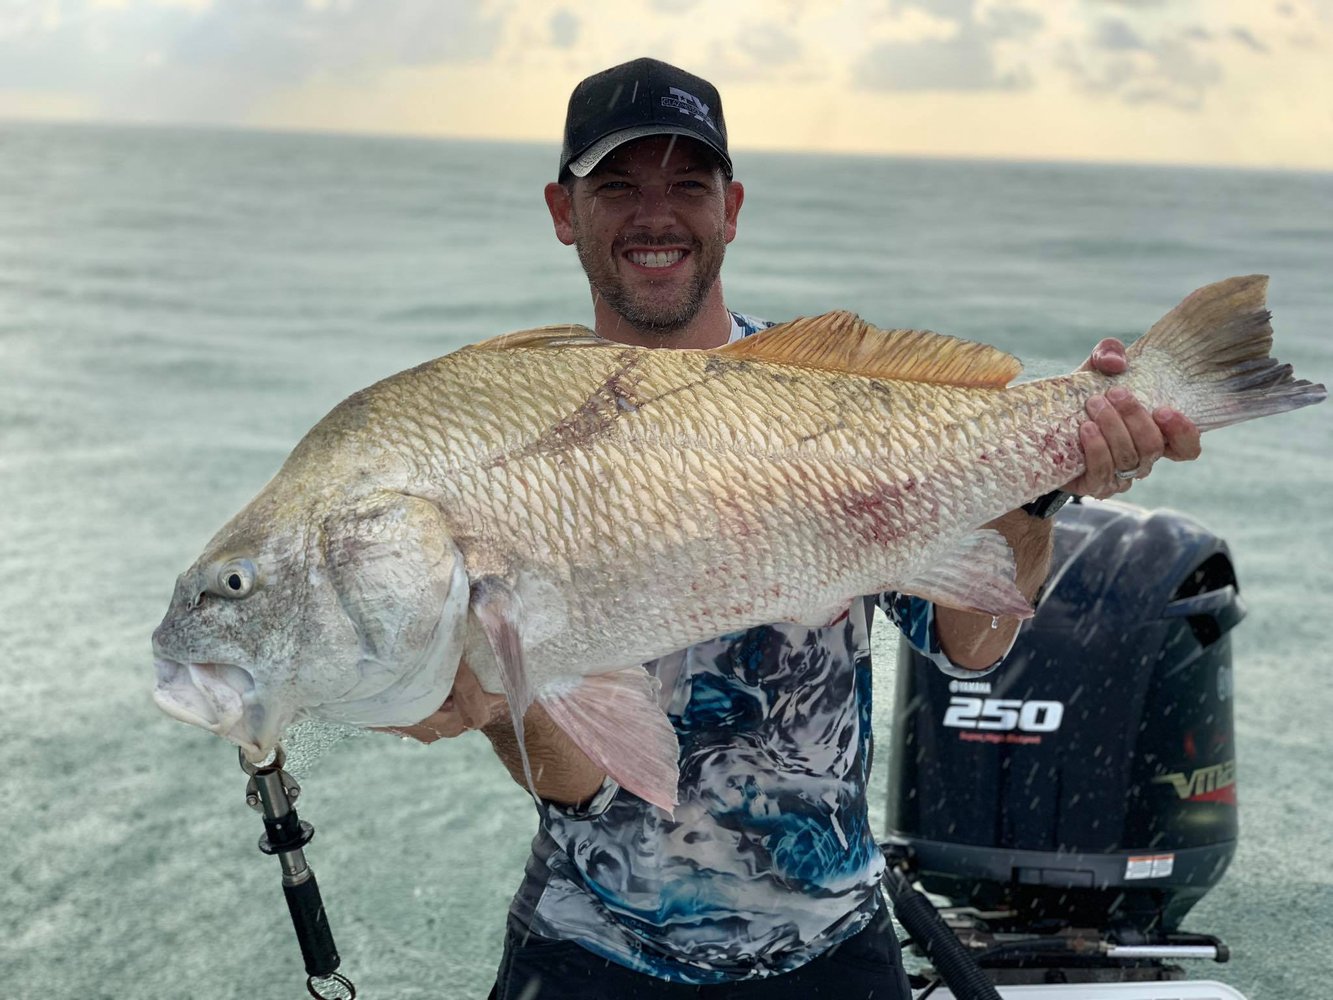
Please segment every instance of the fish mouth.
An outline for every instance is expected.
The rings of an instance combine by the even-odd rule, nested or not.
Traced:
[[[157,656],[154,661],[157,679],[152,698],[158,707],[175,719],[202,728],[238,745],[252,761],[262,761],[276,744],[279,727],[270,724],[273,720],[263,705],[257,702],[257,686],[250,672],[234,664],[210,662],[184,662]]]

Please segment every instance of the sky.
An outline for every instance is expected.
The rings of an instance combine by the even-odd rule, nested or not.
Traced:
[[[710,79],[720,89],[733,148],[1019,159],[1167,163],[1333,170],[1333,0],[637,0],[115,0],[0,0],[0,118],[202,125],[482,138],[557,143],[568,94],[581,77],[643,54],[665,59]]]

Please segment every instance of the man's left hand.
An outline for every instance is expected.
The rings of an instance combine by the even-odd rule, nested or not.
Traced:
[[[1066,492],[1101,499],[1127,491],[1135,480],[1146,478],[1156,461],[1164,457],[1174,461],[1195,460],[1201,452],[1200,433],[1195,424],[1179,411],[1162,406],[1152,413],[1126,388],[1117,386],[1088,400],[1086,407],[1088,418],[1080,426],[1080,438],[1086,461],[1086,469],[1083,474],[1063,487]],[[1125,371],[1129,365],[1123,343],[1113,338],[1100,342],[1080,370],[1094,370],[1107,375],[1116,375]]]

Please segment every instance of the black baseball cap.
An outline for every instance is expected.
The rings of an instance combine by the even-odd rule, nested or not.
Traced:
[[[720,96],[715,88],[704,79],[654,58],[641,58],[614,67],[584,79],[574,90],[569,101],[559,173],[562,178],[566,170],[579,177],[586,176],[607,154],[624,143],[644,137],[667,134],[685,136],[703,143],[717,156],[728,179],[732,174]]]

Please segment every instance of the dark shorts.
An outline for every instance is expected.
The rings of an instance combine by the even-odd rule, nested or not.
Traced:
[[[806,1000],[811,997],[835,1000],[911,1000],[893,924],[882,908],[866,929],[797,970],[778,976],[719,985],[693,986],[663,981],[628,969],[589,952],[577,944],[526,935],[510,922],[496,983],[489,1000],[683,1000],[696,997],[705,1000]]]

